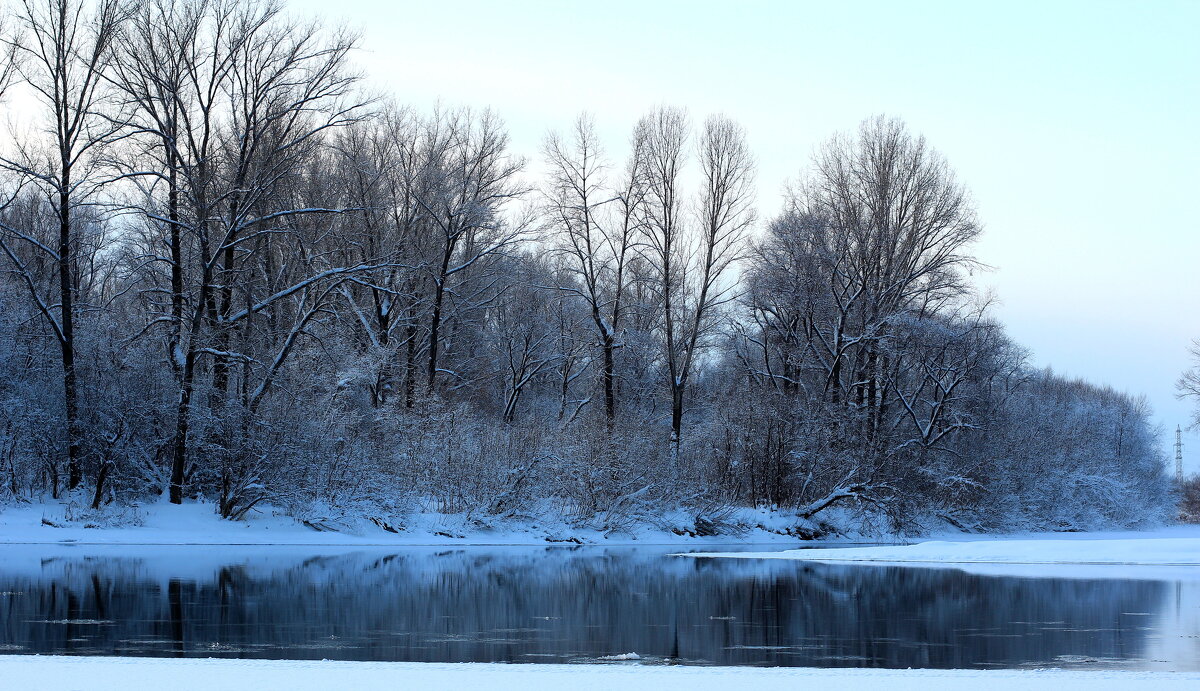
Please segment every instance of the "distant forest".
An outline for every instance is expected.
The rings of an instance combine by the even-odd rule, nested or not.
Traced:
[[[897,118],[872,117],[819,145],[778,209],[756,210],[755,159],[743,127],[728,117],[660,106],[632,124],[623,150],[605,151],[589,115],[556,126],[539,152],[512,151],[501,114],[478,107],[418,107],[368,94],[352,61],[357,37],[294,18],[272,0],[23,0],[3,10],[0,73],[7,106],[31,97],[39,109],[28,135],[0,142],[0,504],[71,496],[88,505],[205,497],[228,519],[268,503],[297,515],[362,516],[395,527],[412,511],[468,514],[481,524],[554,512],[570,522],[616,530],[674,511],[693,516],[697,531],[717,530],[732,507],[770,507],[816,521],[826,510],[885,519],[898,530],[932,518],[974,531],[1018,527],[1076,529],[1158,522],[1174,511],[1164,458],[1144,400],[1031,366],[1026,351],[1009,339],[969,279],[981,266],[970,250],[982,229],[967,188],[933,146]]]

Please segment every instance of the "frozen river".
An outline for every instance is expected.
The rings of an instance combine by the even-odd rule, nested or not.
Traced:
[[[7,545],[0,548],[0,654],[42,654],[446,662],[572,663],[616,659],[634,652],[644,664],[923,668],[1010,668],[1043,667],[1200,670],[1200,627],[1195,581],[991,576],[946,569],[845,565],[757,559],[693,559],[670,556],[678,547],[572,547],[369,548],[166,546]]]

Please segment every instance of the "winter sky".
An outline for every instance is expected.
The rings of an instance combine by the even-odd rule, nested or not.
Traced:
[[[996,291],[998,313],[1015,339],[1032,350],[1034,362],[1147,396],[1164,427],[1187,422],[1189,405],[1174,398],[1174,381],[1187,364],[1186,345],[1200,334],[1200,217],[1195,213],[1200,163],[1200,2],[773,2],[474,0],[422,2],[294,0],[296,11],[341,20],[363,32],[362,62],[373,84],[409,104],[491,105],[508,121],[515,150],[534,158],[547,128],[564,128],[581,109],[592,111],[614,158],[620,158],[635,118],[659,103],[686,105],[696,120],[721,111],[744,123],[759,160],[760,214],[767,218],[778,209],[781,192],[820,140],[877,112],[902,117],[944,153],[973,192],[986,229],[976,255],[995,269],[976,276],[979,286]],[[1200,470],[1200,435],[1190,434],[1188,456],[1190,469]]]

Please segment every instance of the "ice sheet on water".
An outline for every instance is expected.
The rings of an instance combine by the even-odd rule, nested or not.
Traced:
[[[630,652],[628,653],[618,654],[614,655],[602,656],[598,658],[599,660],[612,661],[634,661],[642,659],[640,655],[635,652]]]

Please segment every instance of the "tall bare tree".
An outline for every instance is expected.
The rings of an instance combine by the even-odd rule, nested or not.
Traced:
[[[830,456],[842,456],[843,476],[831,491],[850,496],[846,488],[886,477],[928,477],[949,447],[991,415],[971,406],[983,398],[978,387],[998,373],[1018,371],[1021,359],[1003,355],[1014,350],[986,314],[986,304],[976,304],[963,278],[975,261],[964,251],[979,230],[967,195],[942,158],[898,121],[875,117],[863,122],[856,134],[836,136],[816,151],[812,172],[792,191],[786,208],[755,248],[746,281],[749,327],[744,330],[742,359],[754,379],[786,397],[798,397],[811,413],[826,420]]]
[[[688,121],[684,111],[665,107],[644,118],[639,125],[645,139],[645,165],[648,195],[645,236],[656,275],[654,285],[661,304],[663,350],[671,402],[671,438],[677,445],[680,441],[687,386],[700,350],[712,333],[721,307],[729,302],[734,286],[728,272],[742,251],[743,240],[755,217],[752,205],[754,166],[741,126],[720,115],[707,119],[697,145],[701,182],[694,219],[688,215],[681,176],[687,159]]]
[[[128,9],[122,0],[100,0],[92,9],[82,0],[23,0],[14,16],[19,33],[5,42],[18,58],[15,69],[37,95],[46,117],[45,139],[33,144],[18,145],[16,151],[3,153],[0,164],[32,184],[53,208],[58,234],[50,243],[40,240],[38,229],[4,226],[0,247],[22,276],[39,311],[49,324],[60,346],[63,389],[68,487],[73,490],[82,482],[82,431],[79,423],[76,325],[78,308],[77,254],[79,250],[79,208],[95,200],[95,192],[110,179],[98,166],[98,150],[118,136],[124,125],[115,112],[105,112],[111,104],[105,76],[113,55],[113,45]],[[28,263],[21,260],[12,243],[24,243],[52,260],[57,274],[57,293],[54,299],[40,292]]]
[[[194,202],[189,209],[195,217],[194,203],[205,196],[199,190],[208,186],[203,177],[210,175],[216,91],[228,68],[228,55],[205,43],[214,40],[231,20],[233,5],[199,0],[156,0],[139,4],[119,37],[112,81],[128,106],[136,143],[120,162],[143,198],[135,203],[145,216],[150,234],[145,260],[168,268],[165,284],[153,279],[143,293],[161,319],[171,323],[167,343],[168,360],[179,375],[183,362],[176,354],[183,341],[185,300],[184,255],[189,219],[184,218],[185,201]],[[169,311],[163,314],[157,295],[169,293]],[[145,278],[157,278],[156,272],[147,272]]]
[[[507,218],[504,214],[507,204],[524,196],[526,189],[517,178],[525,162],[508,151],[508,136],[499,118],[490,110],[479,111],[463,110],[436,113],[427,123],[425,164],[417,199],[432,229],[431,251],[426,271],[432,284],[427,331],[427,362],[426,383],[430,392],[436,391],[443,345],[443,335],[449,297],[456,297],[455,305],[466,311],[487,293],[487,281],[481,286],[462,279],[482,267],[489,259],[504,253],[531,230],[530,218]]]
[[[423,182],[425,124],[413,109],[389,105],[377,116],[341,133],[334,142],[335,182],[344,189],[344,205],[355,210],[342,218],[339,233],[348,263],[389,256],[394,264],[343,286],[341,291],[364,336],[364,349],[374,373],[368,384],[374,406],[385,405],[402,377],[404,407],[411,408],[415,402],[418,374],[425,282],[421,280],[420,269],[428,259],[431,231],[423,209],[417,202]]]
[[[137,182],[143,199],[135,204],[145,217],[151,235],[143,251],[149,260],[141,264],[146,285],[141,294],[153,310],[146,330],[168,325],[168,359],[180,386],[169,453],[170,467],[168,483],[172,502],[182,501],[194,393],[202,355],[208,314],[214,290],[215,262],[221,242],[216,239],[214,224],[222,199],[220,142],[227,121],[222,110],[234,65],[255,27],[268,23],[278,7],[253,3],[240,10],[232,1],[158,0],[142,5],[123,34],[114,79],[132,109],[138,142],[144,142],[144,154],[127,168],[130,179]],[[169,267],[170,312],[163,314],[157,296],[164,292],[158,279],[160,266]]]
[[[831,396],[874,411],[877,425],[879,412],[885,408],[882,380],[900,371],[880,348],[901,314],[931,315],[966,293],[964,274],[975,262],[964,250],[981,232],[970,199],[942,157],[928,146],[923,137],[912,135],[900,120],[877,117],[863,122],[856,136],[835,136],[818,152],[815,163],[816,175],[809,197],[810,211],[829,225],[824,235],[827,256],[833,257],[832,282],[838,314],[825,337],[824,356],[829,371],[827,389]]]
[[[158,228],[171,254],[161,262],[171,268],[171,311],[149,323],[171,325],[171,359],[178,376],[179,396],[171,448],[170,499],[182,502],[197,377],[205,363],[211,372],[210,405],[218,409],[235,398],[251,416],[307,326],[331,298],[330,284],[366,268],[362,266],[329,266],[324,255],[305,254],[285,263],[273,263],[289,238],[306,244],[304,217],[340,213],[340,207],[312,203],[295,187],[326,133],[358,120],[364,103],[352,93],[358,76],[348,69],[347,57],[355,44],[354,36],[326,32],[283,16],[280,4],[159,0],[142,8],[123,48],[118,82],[138,113],[138,131],[149,143],[146,201],[141,208],[149,223]],[[280,337],[272,343],[248,343],[257,314],[291,300],[290,324],[274,323],[270,332]],[[266,346],[271,353],[245,352]],[[235,368],[242,376],[234,387]]]
[[[604,413],[609,430],[614,426],[617,406],[615,363],[625,299],[628,263],[633,256],[644,191],[642,176],[642,141],[635,131],[631,160],[614,190],[607,178],[608,166],[590,115],[578,116],[567,139],[552,133],[543,146],[544,156],[550,170],[544,195],[548,212],[558,232],[558,245],[568,259],[569,272],[578,280],[560,288],[576,295],[584,302],[595,327],[602,358],[601,380],[604,398]]]

